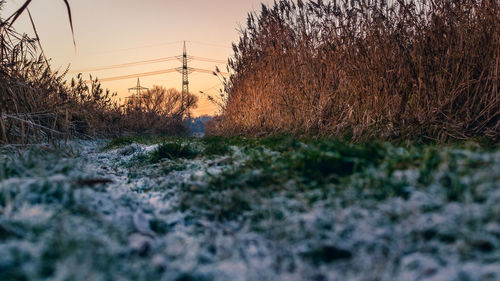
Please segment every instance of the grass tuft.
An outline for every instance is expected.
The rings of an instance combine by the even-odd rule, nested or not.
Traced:
[[[162,159],[166,159],[175,160],[182,158],[183,159],[192,159],[196,157],[199,153],[199,151],[195,150],[190,144],[186,144],[178,142],[164,142],[157,147],[151,154],[151,162],[156,163],[161,162]]]

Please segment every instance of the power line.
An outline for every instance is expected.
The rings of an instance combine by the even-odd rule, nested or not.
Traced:
[[[171,69],[160,70],[156,71],[148,72],[134,74],[119,76],[104,78],[103,79],[99,79],[100,82],[106,82],[120,80],[135,78],[159,75],[173,72],[177,72],[175,68]]]
[[[172,79],[162,80],[163,82],[167,82],[178,81],[179,79],[180,78],[176,78]],[[196,74],[195,72],[192,76],[195,74]]]
[[[70,73],[79,73],[104,70],[112,69],[129,67],[142,65],[149,64],[165,62],[175,60],[179,57],[175,56],[172,56],[174,57],[167,57],[155,59],[140,61],[126,63],[114,65],[100,67],[84,69],[71,71]]]
[[[204,90],[199,91],[202,93],[203,93],[207,91],[213,90],[214,89],[222,85],[221,84],[220,82],[215,85],[211,87]]]
[[[69,73],[79,73],[97,71],[113,69],[131,67],[143,65],[152,64],[170,61],[178,59],[182,59],[182,56],[170,56],[172,57],[167,57],[147,60],[131,62],[127,63],[112,65],[93,68],[90,68],[70,71]],[[206,58],[194,56],[188,56],[188,59],[200,61],[210,62],[222,64],[226,64],[226,61],[222,60]]]
[[[180,69],[178,68],[173,68],[171,69],[167,69],[148,72],[132,74],[105,78],[99,79],[100,82],[105,82],[135,78],[159,75],[178,71]],[[189,68],[189,70],[201,73],[210,74],[216,75],[216,73],[219,74],[224,75],[226,76],[231,74],[224,72],[217,72],[203,69],[195,68]]]
[[[226,64],[227,62],[227,61],[215,59],[206,58],[194,56],[190,56],[191,59],[199,61],[212,62],[222,64]]]
[[[204,73],[216,75],[219,74],[225,76],[229,76],[230,74],[231,73],[223,72],[218,71],[220,72],[213,71],[197,68],[190,68],[194,71]]]

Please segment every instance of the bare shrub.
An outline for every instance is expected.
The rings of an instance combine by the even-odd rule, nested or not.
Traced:
[[[140,96],[129,99],[126,103],[123,112],[124,116],[122,121],[121,130],[126,131],[126,134],[152,134],[156,135],[161,134],[178,135],[187,133],[187,129],[182,123],[183,114],[181,106],[182,100],[181,92],[173,88],[167,90],[160,86],[154,86],[153,88],[145,92]],[[184,110],[189,110],[197,107],[198,98],[194,95],[190,93],[186,98],[184,105]]]

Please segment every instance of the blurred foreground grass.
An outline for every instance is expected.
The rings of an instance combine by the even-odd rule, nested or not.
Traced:
[[[450,276],[452,281],[467,275],[472,280],[495,280],[500,274],[494,265],[500,262],[500,153],[497,148],[485,148],[473,143],[448,146],[436,145],[407,146],[378,142],[356,144],[330,139],[298,139],[287,136],[260,139],[211,137],[200,139],[178,138],[121,138],[106,142],[78,142],[59,148],[2,149],[0,164],[0,280],[333,280],[365,280],[369,277],[381,280],[423,280],[420,276]]]

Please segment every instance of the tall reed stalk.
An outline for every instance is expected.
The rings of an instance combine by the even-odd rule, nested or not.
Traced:
[[[228,61],[233,73],[226,86],[227,100],[221,120],[213,129],[216,134],[251,134],[287,132],[351,137],[356,140],[374,137],[386,139],[408,139],[423,138],[436,140],[463,139],[485,137],[498,141],[500,133],[500,0],[401,0],[393,1],[371,0],[301,1],[280,0],[271,5],[262,5],[261,11],[249,14],[246,27],[242,30],[239,42],[233,45],[234,57]]]
[[[155,132],[173,134],[184,133],[182,122],[167,116],[151,114],[141,114],[140,119],[132,112],[126,110],[113,99],[116,95],[108,90],[103,89],[98,80],[91,77],[90,82],[85,80],[79,75],[68,83],[64,78],[66,73],[60,73],[52,71],[48,60],[44,55],[40,45],[35,25],[29,14],[37,38],[31,38],[14,30],[12,25],[23,12],[28,12],[28,6],[33,1],[26,1],[23,5],[12,15],[5,20],[0,17],[0,144],[22,144],[44,142],[72,137],[105,137],[123,134],[134,134],[147,132],[149,128],[157,128]],[[70,7],[67,1],[63,0],[67,5],[71,29],[73,29]],[[0,1],[0,12],[5,1]]]

